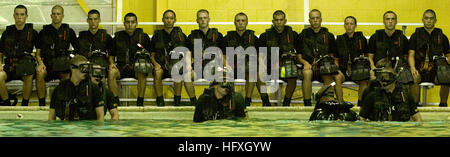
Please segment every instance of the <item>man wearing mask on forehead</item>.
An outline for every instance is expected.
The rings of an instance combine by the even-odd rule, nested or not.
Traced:
[[[359,116],[360,114],[360,120],[381,121],[422,121],[421,116],[417,108],[417,104],[409,93],[407,87],[403,84],[397,81],[398,76],[392,67],[391,60],[385,58],[378,61],[375,71],[374,70],[376,79],[370,81],[369,86],[363,93],[361,110]]]

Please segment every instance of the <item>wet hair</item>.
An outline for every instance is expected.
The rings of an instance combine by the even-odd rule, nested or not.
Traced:
[[[135,17],[137,23],[138,20],[136,14],[135,14],[131,12],[129,13],[127,13],[124,17],[124,21],[126,21],[126,18],[129,17]]]
[[[14,10],[15,11],[17,9],[25,9],[25,13],[27,16],[27,8],[23,5],[17,5]]]
[[[273,13],[273,18],[275,18],[275,16],[283,15],[286,19],[286,14],[281,10],[277,10]]]
[[[391,13],[395,15],[395,18],[397,18],[397,14],[395,12],[388,10],[390,11],[386,11],[383,15],[383,19],[384,19],[386,14]]]
[[[235,20],[237,16],[245,16],[248,21],[248,17],[245,13],[241,12],[235,15]]]
[[[351,16],[347,16],[344,20],[344,24],[345,22],[345,21],[349,18],[353,19],[355,23],[355,25],[357,25],[357,21],[355,17]]]
[[[309,13],[309,17],[311,13],[314,12],[318,12],[321,18],[321,12],[317,9],[312,9]]]
[[[62,6],[58,5],[56,5],[52,7],[52,11],[55,9],[61,9],[63,14],[64,14],[64,10]]]
[[[174,14],[174,18],[176,18],[176,14],[173,10],[167,9],[169,10],[164,11],[163,16],[164,17],[166,13],[170,12]]]
[[[435,11],[431,9],[427,9],[423,14],[423,16],[427,13],[432,13],[433,14],[435,18],[437,18],[436,15]]]
[[[91,10],[88,12],[88,15],[93,14],[98,14],[100,18],[100,12],[98,10],[94,9]]]

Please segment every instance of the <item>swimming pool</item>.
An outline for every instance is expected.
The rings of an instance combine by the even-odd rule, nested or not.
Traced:
[[[121,121],[115,121],[109,120],[109,115],[106,116],[105,122],[101,123],[94,121],[77,121],[73,122],[57,121],[51,122],[47,121],[48,113],[48,107],[0,107],[0,137],[450,137],[449,127],[450,115],[450,110],[446,108],[430,107],[424,107],[420,108],[424,122],[420,123],[414,122],[359,122],[318,121],[312,122],[307,121],[313,108],[311,107],[249,107],[249,119],[239,121],[227,120],[209,121],[202,123],[193,123],[192,119],[194,107],[119,107]],[[22,120],[17,117],[18,113],[22,115]]]

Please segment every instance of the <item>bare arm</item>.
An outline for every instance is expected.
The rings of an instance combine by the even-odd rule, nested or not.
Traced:
[[[415,51],[413,50],[409,50],[408,61],[410,68],[413,69],[414,68],[415,70]]]
[[[104,108],[105,107],[102,106],[98,107],[95,109],[97,117],[97,121],[104,121]]]
[[[3,61],[3,54],[4,53],[0,52],[0,72],[3,71],[3,65],[2,67]]]
[[[49,113],[48,121],[49,120],[51,121],[56,120],[56,118],[55,109],[50,108]]]
[[[417,112],[417,113],[412,116],[411,115],[411,120],[418,122],[422,122],[422,118],[419,112]]]
[[[409,50],[408,61],[411,71],[412,74],[414,78],[416,78],[420,75],[419,74],[416,68],[415,67],[415,51],[413,50]]]
[[[306,69],[311,69],[312,67],[312,65],[307,61],[302,58],[302,54],[298,54],[297,57],[297,58],[299,61],[299,62],[303,64],[303,68]]]
[[[0,65],[4,64],[3,63],[3,54],[4,53],[0,52]]]
[[[359,117],[360,121],[366,121],[366,119],[362,117]]]
[[[369,63],[370,61],[370,66],[372,70],[376,68],[375,64],[373,58],[374,60],[374,54],[372,53],[368,53]]]
[[[334,58],[335,65],[336,64],[339,68],[339,58]]]
[[[152,64],[154,65],[154,70],[157,71],[161,69],[161,65],[156,61],[155,56],[156,58],[156,53],[151,53],[151,58],[150,56]]]
[[[109,68],[112,69],[114,68],[117,69],[116,64],[115,66],[114,57],[116,56],[110,56],[108,57],[109,63]]]
[[[449,54],[446,54],[447,61],[450,65],[450,53],[448,53]]]
[[[153,65],[159,64],[156,62],[155,56],[156,58],[156,54],[157,53],[153,52],[151,54],[151,61]]]
[[[119,118],[118,109],[116,108],[109,110],[111,117],[112,120],[119,120]]]
[[[41,49],[36,49],[36,59],[38,63],[38,65],[43,65],[43,61],[41,57]]]
[[[107,58],[109,59],[109,63],[110,65],[114,65],[115,64],[114,59],[115,56],[111,56],[111,55]]]

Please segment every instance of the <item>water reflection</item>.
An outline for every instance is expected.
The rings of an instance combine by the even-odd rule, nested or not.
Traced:
[[[446,137],[450,136],[448,121],[429,121],[421,123],[413,122],[343,122],[321,121],[310,122],[303,120],[277,120],[255,119],[236,121],[231,120],[209,121],[202,123],[194,123],[189,120],[167,120],[163,119],[153,120],[122,120],[118,121],[106,120],[104,122],[90,121],[78,121],[74,122],[56,121],[51,122],[44,120],[0,120],[0,137],[106,137],[210,137],[368,137],[413,137],[420,136]]]

